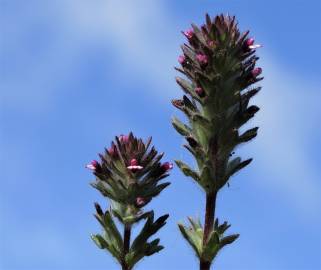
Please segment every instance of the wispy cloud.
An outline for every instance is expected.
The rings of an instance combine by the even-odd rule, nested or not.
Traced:
[[[118,60],[118,64],[114,69],[121,68],[124,73],[129,73],[133,76],[138,73],[143,74],[147,81],[157,82],[156,89],[162,89],[163,96],[169,94],[173,81],[168,74],[173,73],[172,67],[176,57],[174,49],[177,36],[175,31],[171,31],[170,19],[166,14],[166,10],[162,1],[77,1],[71,0],[69,1],[60,1],[50,4],[50,8],[40,3],[37,9],[32,12],[26,6],[26,12],[19,13],[20,23],[14,23],[13,19],[17,16],[15,9],[9,10],[6,18],[7,22],[6,32],[8,37],[1,45],[1,58],[5,63],[1,77],[1,86],[4,90],[1,94],[3,106],[10,109],[31,111],[46,110],[54,98],[61,94],[61,86],[68,80],[72,80],[85,50],[95,49],[97,45],[111,47]],[[150,92],[157,91],[151,88]]]
[[[282,65],[273,59],[273,56],[264,54],[263,59],[270,59],[263,62],[265,80],[263,84],[264,88],[256,100],[261,109],[255,121],[261,126],[260,133],[254,146],[260,170],[264,173],[265,184],[273,187],[276,191],[281,193],[305,214],[316,216],[320,208],[321,187],[319,182],[320,172],[316,167],[315,158],[312,153],[316,146],[318,133],[320,129],[320,124],[318,120],[321,111],[318,102],[321,98],[321,94],[318,90],[319,81],[311,81],[311,78],[302,78],[297,74],[287,73],[291,68]]]

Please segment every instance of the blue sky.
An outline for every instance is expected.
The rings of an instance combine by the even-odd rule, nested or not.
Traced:
[[[86,270],[119,269],[114,261],[91,242],[89,235],[101,230],[92,216],[94,200],[107,207],[107,203],[89,184],[93,177],[83,166],[94,157],[118,134],[130,131],[145,138],[152,134],[157,148],[165,152],[167,161],[179,158],[193,162],[181,146],[183,141],[172,128],[169,119],[178,114],[169,102],[182,94],[174,81],[179,45],[185,40],[179,31],[188,28],[191,22],[203,23],[205,11],[213,15],[222,12],[236,15],[242,30],[250,29],[257,41],[265,46],[258,51],[265,78],[262,91],[253,102],[262,108],[250,125],[260,125],[259,137],[238,151],[244,157],[254,157],[254,163],[231,180],[231,187],[223,190],[218,199],[218,216],[233,224],[229,232],[241,233],[239,240],[220,254],[216,263],[217,270],[316,270],[321,268],[321,225],[320,138],[321,134],[320,113],[321,27],[319,23],[321,1],[220,1],[159,1],[129,1],[77,0],[38,1],[0,0],[0,150],[1,167],[0,174],[0,270]],[[186,220],[186,216],[202,216],[204,200],[200,189],[175,168],[170,178],[172,185],[150,204],[159,215],[170,212],[170,219],[166,227],[159,234],[166,249],[158,254],[146,259],[137,266],[136,270],[151,269],[197,269],[197,259],[179,234],[176,223]]]

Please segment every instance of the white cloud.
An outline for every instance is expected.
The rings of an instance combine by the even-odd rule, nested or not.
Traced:
[[[176,54],[175,49],[178,49],[175,43],[179,43],[180,35],[173,30],[173,23],[163,2],[161,1],[119,1],[115,0],[103,2],[101,1],[85,1],[71,2],[69,19],[71,18],[76,30],[80,31],[84,38],[102,41],[109,45],[113,45],[112,51],[117,54],[119,62],[119,66],[126,71],[133,72],[138,72],[143,78],[156,84],[155,89],[162,89],[163,96],[161,98],[170,94],[174,81],[169,75],[174,73],[173,66],[176,62]],[[154,88],[148,91],[155,91]]]
[[[255,121],[261,126],[259,135],[255,144],[259,169],[265,173],[265,185],[272,187],[283,195],[305,214],[309,216],[317,216],[320,209],[321,186],[319,180],[320,176],[313,156],[311,153],[317,146],[315,145],[320,125],[319,119],[321,110],[318,104],[321,99],[321,94],[318,90],[318,82],[310,79],[312,78],[303,78],[296,74],[288,73],[289,68],[283,67],[269,55],[264,55],[263,62],[265,80],[263,84],[264,88],[255,101],[262,108],[258,114]]]
[[[45,111],[56,96],[61,93],[61,87],[66,81],[75,79],[74,72],[83,56],[82,53],[91,46],[99,45],[105,47],[111,46],[113,53],[117,55],[118,61],[114,68],[123,71],[125,76],[138,74],[147,80],[157,84],[155,88],[162,88],[163,94],[169,94],[174,83],[172,77],[167,75],[175,73],[172,67],[176,61],[175,42],[179,37],[172,27],[163,2],[159,1],[105,1],[69,0],[54,2],[49,5],[41,3],[31,11],[27,4],[23,12],[15,11],[11,15],[6,17],[7,25],[5,29],[7,38],[1,45],[2,57],[5,61],[4,71],[1,75],[1,96],[4,107],[15,110],[38,111]],[[18,21],[12,21],[15,17],[19,17]],[[149,92],[157,91],[150,88]]]

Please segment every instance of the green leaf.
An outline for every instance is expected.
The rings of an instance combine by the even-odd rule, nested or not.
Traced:
[[[107,239],[98,234],[94,235],[91,235],[91,237],[95,244],[101,249],[105,249],[109,251],[113,257],[114,257],[119,261],[117,262],[121,262],[121,252],[115,248],[112,244],[108,243]]]
[[[183,162],[179,160],[175,160],[175,162],[179,168],[184,174],[186,176],[192,177],[195,181],[199,182],[200,180],[199,174],[195,171],[191,169],[188,165]]]
[[[154,254],[155,253],[157,253],[163,249],[164,249],[164,247],[160,245],[156,245],[158,246],[151,246],[148,250],[147,252],[146,250],[146,256],[150,256]]]
[[[152,210],[150,214],[151,215],[149,215],[145,224],[141,231],[135,239],[132,244],[131,249],[134,250],[138,249],[141,246],[145,243],[146,243],[147,239],[157,232],[159,229],[165,225],[165,222],[169,215],[164,215],[159,218],[154,222],[154,215]]]
[[[106,232],[107,232],[109,236],[113,241],[117,247],[118,250],[122,250],[123,248],[123,241],[122,237],[115,224],[109,211],[106,211],[105,215],[104,216],[104,223],[105,227],[104,228]]]
[[[240,136],[239,137],[238,141],[244,143],[242,142],[247,142],[251,140],[257,136],[258,127],[257,127],[250,129],[245,132]]]
[[[194,250],[199,258],[201,257],[202,249],[202,239],[196,231],[191,228],[186,227],[182,224],[179,223],[178,226],[183,236],[191,246]]]
[[[192,115],[192,120],[196,122],[202,126],[207,129],[211,129],[212,127],[211,122],[205,117],[200,114],[196,113]]]
[[[194,24],[192,24],[193,32],[194,30],[195,35],[200,42],[205,46],[208,46],[205,38],[203,34],[199,28]]]
[[[108,244],[102,236],[98,234],[94,235],[91,235],[91,237],[94,242],[100,249],[104,249],[107,248]]]
[[[148,213],[147,220],[141,231],[135,239],[132,244],[129,252],[126,256],[126,261],[129,266],[132,267],[140,260],[145,256],[149,256],[163,249],[163,246],[159,245],[159,240],[158,238],[150,242],[147,242],[150,237],[156,233],[159,229],[165,225],[168,215],[164,215],[159,218],[154,222],[154,215],[153,211]]]
[[[201,102],[201,99],[196,95],[192,84],[188,81],[180,77],[176,77],[176,81],[186,94],[189,94],[191,97],[199,102]]]
[[[158,246],[159,240],[160,239],[156,239],[152,241],[153,242],[143,244],[140,248],[135,250],[131,250],[126,256],[125,258],[126,262],[130,269],[132,269],[136,263],[140,260],[145,256],[150,256],[155,253],[158,252],[164,248],[163,246],[159,245]]]
[[[205,191],[210,192],[215,191],[215,181],[216,179],[212,176],[215,175],[215,171],[213,170],[216,168],[211,168],[207,161],[206,165],[203,166],[201,170],[201,174],[200,178],[201,180],[201,184]]]
[[[220,236],[224,234],[225,231],[229,228],[230,228],[231,225],[229,224],[225,221],[223,224],[219,225],[216,231],[217,231]]]
[[[98,180],[98,181],[90,183],[91,186],[95,188],[99,191],[100,191],[102,195],[116,201],[117,201],[121,200],[114,194],[113,190],[112,190],[105,185],[102,181]]]
[[[185,94],[183,97],[183,99],[184,103],[187,108],[191,111],[195,112],[199,112],[198,108],[193,103]]]
[[[140,191],[140,195],[144,197],[149,198],[157,196],[161,191],[171,184],[170,182],[165,182],[167,183],[163,183],[156,186],[154,184],[146,185],[142,186],[142,189]]]
[[[235,126],[238,127],[242,126],[244,124],[250,120],[259,110],[260,108],[254,105],[253,105],[249,107],[248,107],[236,120]]]
[[[185,44],[181,46],[181,48],[185,56],[191,61],[195,61],[195,52],[187,45]]]
[[[243,168],[250,164],[253,159],[251,158],[249,159],[248,159],[242,162],[238,162],[241,160],[239,158],[237,163],[236,161],[234,164],[229,164],[227,171],[227,174],[228,178]]]
[[[173,127],[175,128],[178,133],[184,136],[188,136],[190,134],[191,130],[191,128],[181,122],[178,118],[174,117],[173,116],[172,123]]]
[[[220,248],[224,247],[226,245],[233,243],[239,236],[239,234],[232,234],[234,235],[227,236],[221,239],[220,244]]]
[[[248,159],[242,162],[240,157],[236,157],[238,158],[235,158],[229,162],[226,169],[225,176],[222,178],[221,179],[218,186],[218,189],[222,188],[229,180],[232,175],[233,175],[249,164],[250,164],[253,159]]]

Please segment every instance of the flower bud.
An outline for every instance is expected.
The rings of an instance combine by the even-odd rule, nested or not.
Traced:
[[[117,157],[118,155],[117,148],[115,144],[111,144],[113,145],[107,150],[108,154],[112,157]]]
[[[184,34],[188,39],[192,39],[194,35],[194,33],[193,29],[189,29],[185,31],[184,30]]]
[[[137,197],[136,200],[136,205],[139,207],[143,206],[145,203],[146,202],[144,198],[142,197]]]
[[[130,165],[133,166],[137,166],[138,164],[138,163],[136,159],[132,159],[130,162]]]
[[[207,65],[208,63],[208,57],[206,55],[202,54],[198,54],[197,53],[196,58],[200,65]]]
[[[210,48],[214,47],[215,43],[213,40],[209,40],[207,43],[209,47],[212,47]]]
[[[119,141],[122,143],[128,143],[129,139],[129,136],[127,135],[120,135],[119,137]]]
[[[200,97],[204,97],[205,95],[205,91],[200,87],[196,87],[195,90],[196,94]]]
[[[245,40],[245,43],[247,47],[252,46],[253,45],[255,40],[253,39],[255,38],[249,38]]]
[[[244,43],[244,50],[246,51],[250,51],[250,50],[262,47],[262,46],[258,44],[254,44],[255,41],[254,38],[249,38],[245,40]]]
[[[258,67],[254,69],[251,71],[252,78],[253,77],[255,78],[262,73],[262,68]]]
[[[86,165],[85,167],[88,169],[95,171],[99,165],[98,161],[97,160],[93,160],[91,163]]]
[[[133,172],[135,172],[139,170],[143,169],[143,167],[139,165],[138,166],[138,161],[136,159],[132,159],[130,162],[130,164],[127,168]]]
[[[162,164],[161,167],[165,172],[173,168],[173,164],[169,162],[166,162]]]
[[[184,55],[180,55],[178,58],[178,62],[182,65],[185,63],[186,57]]]

